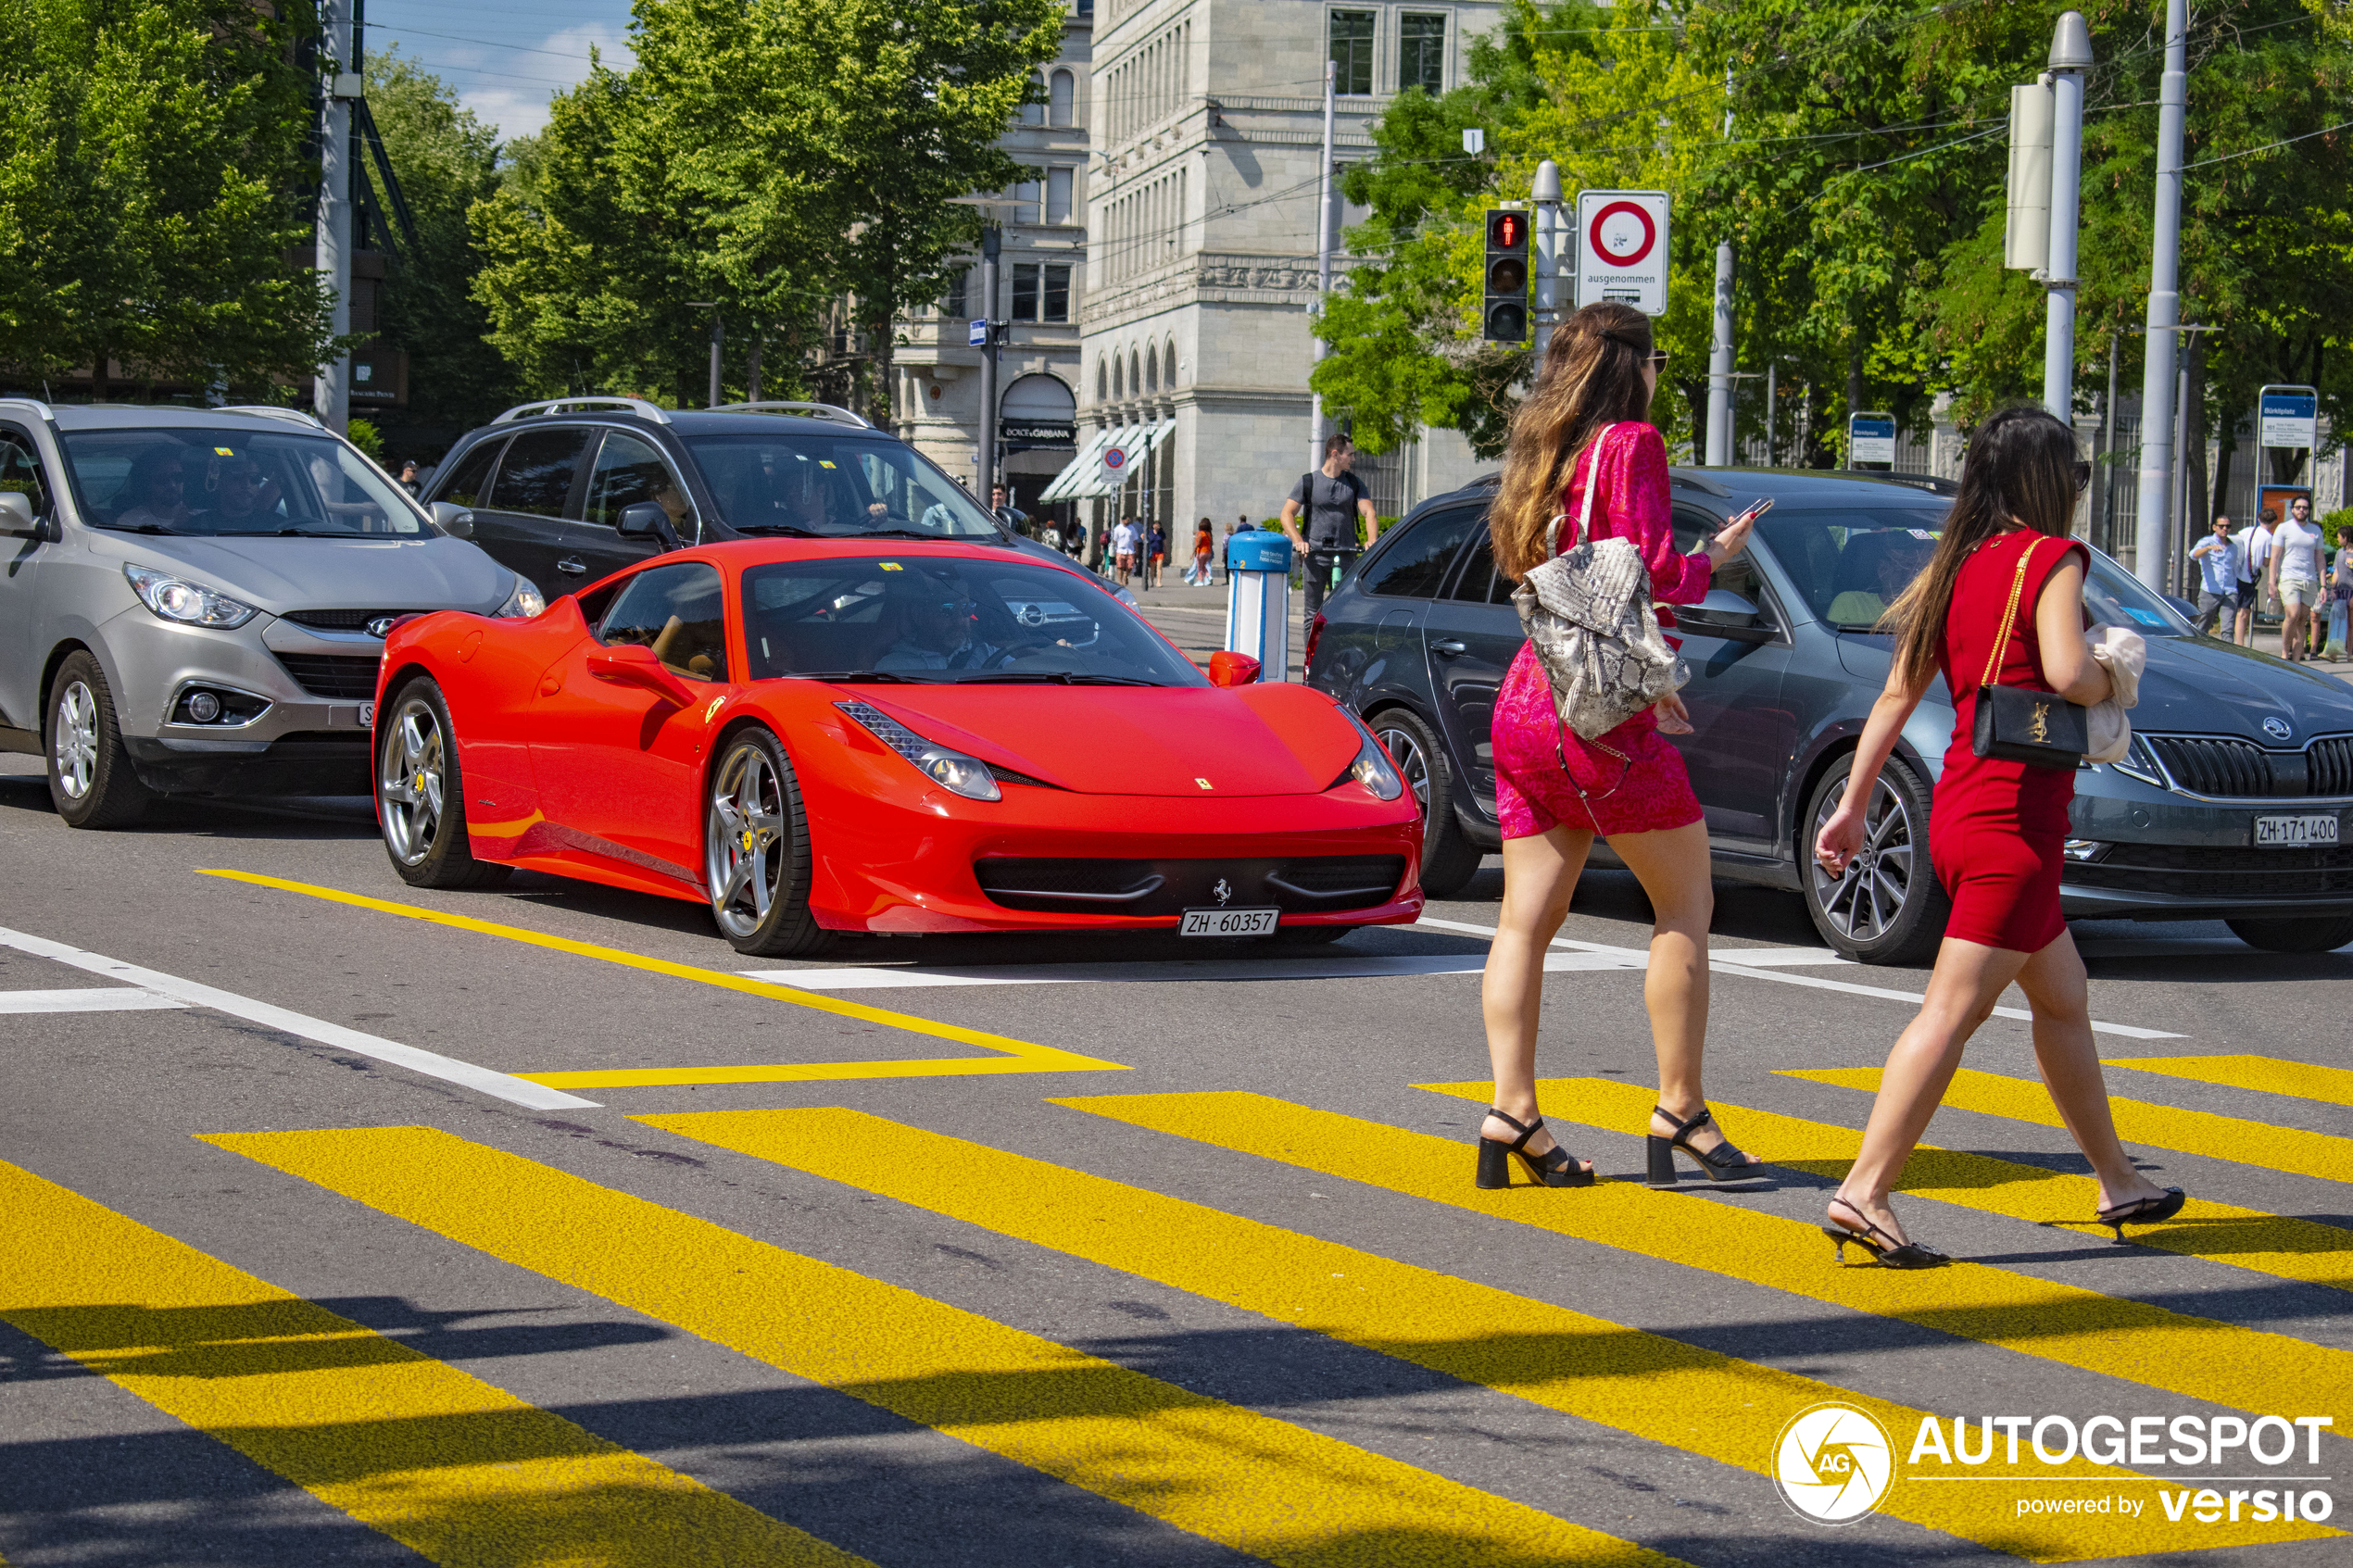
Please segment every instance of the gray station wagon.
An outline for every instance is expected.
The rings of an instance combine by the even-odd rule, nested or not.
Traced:
[[[24,398],[0,401],[0,749],[46,756],[52,799],[73,826],[110,827],[132,821],[157,794],[365,794],[370,786],[370,730],[382,639],[399,616],[442,609],[527,617],[545,608],[535,585],[441,527],[355,447],[294,410],[50,407]]]
[[[1673,470],[1673,517],[1680,548],[1690,551],[1753,497],[1774,499],[1747,552],[1715,573],[1705,603],[1675,611],[1692,679],[1683,694],[1697,733],[1676,740],[1706,817],[1718,876],[1800,891],[1821,935],[1843,955],[1878,963],[1918,960],[1940,940],[1948,905],[1926,860],[1927,813],[1955,717],[1941,682],[1915,713],[1875,791],[1867,851],[1842,878],[1827,878],[1806,847],[1843,792],[1864,721],[1891,665],[1893,639],[1871,629],[1883,608],[1926,562],[1944,522],[1951,487],[1937,482],[1816,471]],[[2353,801],[2353,688],[2332,677],[2195,633],[2179,610],[2096,551],[2084,598],[2095,621],[2133,628],[2149,643],[2132,751],[2122,762],[2079,771],[2061,899],[2071,917],[2224,920],[2247,943],[2275,951],[2325,951],[2353,941],[2353,849],[2340,835]],[[1329,599],[1311,633],[1307,680],[1352,705],[1382,739],[1425,806],[1424,888],[1436,897],[1459,889],[1499,842],[1490,730],[1496,691],[1524,640],[1484,526],[1492,481],[1430,500],[1378,542]]]

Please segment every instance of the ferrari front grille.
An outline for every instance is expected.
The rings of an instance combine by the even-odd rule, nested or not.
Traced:
[[[1165,859],[989,857],[975,862],[975,876],[984,893],[1000,906],[1028,910],[1151,916],[1174,915],[1188,908],[1273,906],[1292,913],[1328,913],[1378,906],[1394,896],[1405,873],[1404,857],[1393,855],[1247,859]]]

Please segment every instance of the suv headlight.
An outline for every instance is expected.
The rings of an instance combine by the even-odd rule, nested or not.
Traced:
[[[2161,789],[2171,788],[2152,748],[2142,735],[2136,733],[2132,737],[2126,757],[2108,765],[2120,772]]]
[[[259,613],[256,609],[208,586],[126,562],[123,572],[143,604],[157,617],[176,623],[226,629],[241,626]]]
[[[1378,798],[1384,801],[1396,800],[1403,792],[1403,783],[1371,733],[1351,715],[1363,738],[1363,746],[1344,776],[1353,778],[1364,785]]]
[[[964,797],[987,801],[1000,800],[1001,789],[989,767],[979,759],[926,740],[867,703],[853,700],[836,703],[837,709],[937,784]]]
[[[512,592],[505,602],[493,615],[497,618],[532,619],[544,612],[546,602],[540,591],[529,579],[517,575]]]

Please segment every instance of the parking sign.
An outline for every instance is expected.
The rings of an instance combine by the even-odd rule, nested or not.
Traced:
[[[969,321],[968,345],[977,347],[988,345],[988,323],[984,319]]]
[[[1669,213],[1668,194],[1655,191],[1588,191],[1579,192],[1577,206],[1578,232],[1575,299],[1578,307],[1605,301],[1624,302],[1653,317],[1667,309]]]

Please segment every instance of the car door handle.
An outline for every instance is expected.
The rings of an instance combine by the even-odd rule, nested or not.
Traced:
[[[585,574],[587,569],[585,563],[576,558],[566,558],[556,562],[557,570],[560,572],[575,575]]]
[[[1467,651],[1467,645],[1461,641],[1449,639],[1433,642],[1430,646],[1431,651],[1442,657],[1449,658],[1458,657]]]

